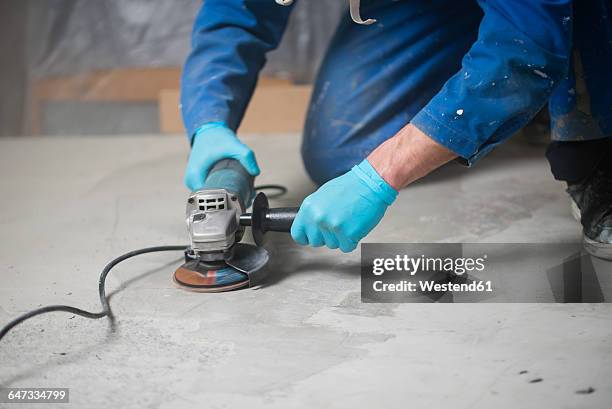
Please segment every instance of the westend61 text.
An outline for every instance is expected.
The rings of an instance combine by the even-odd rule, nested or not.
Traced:
[[[492,292],[493,290],[492,284],[490,280],[484,281],[473,281],[469,283],[436,283],[435,281],[419,280],[418,283],[407,281],[402,281],[394,283],[385,283],[382,281],[374,281],[373,286],[374,291],[379,292],[457,292]]]

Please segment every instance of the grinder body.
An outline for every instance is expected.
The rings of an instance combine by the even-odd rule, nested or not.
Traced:
[[[244,213],[254,196],[253,178],[237,160],[226,159],[218,162],[210,171],[202,189],[191,193],[187,201],[186,214],[186,221],[190,237],[191,250],[203,260],[209,261],[229,259],[232,255],[233,247],[236,242],[240,241],[244,232],[244,227],[239,224],[240,215]]]
[[[298,208],[269,209],[265,194],[259,193],[253,204],[252,213],[244,213],[253,200],[255,190],[253,185],[254,179],[237,160],[230,159],[219,161],[210,171],[202,189],[191,193],[188,197],[186,211],[186,221],[190,237],[190,248],[185,251],[185,263],[175,271],[174,280],[181,288],[201,292],[227,291],[259,284],[266,274],[264,267],[268,260],[268,252],[262,247],[264,235],[267,231],[289,231]],[[245,226],[251,226],[256,245],[239,243],[244,234]]]

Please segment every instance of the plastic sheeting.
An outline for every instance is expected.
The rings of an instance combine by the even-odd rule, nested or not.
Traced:
[[[28,41],[28,64],[30,76],[36,78],[82,73],[94,70],[131,67],[181,66],[189,50],[192,22],[201,3],[195,0],[47,0],[29,2]],[[271,53],[264,72],[284,75],[298,82],[308,82],[312,80],[325,48],[336,26],[341,14],[346,11],[348,3],[344,0],[304,0],[297,3],[284,39],[279,49]]]

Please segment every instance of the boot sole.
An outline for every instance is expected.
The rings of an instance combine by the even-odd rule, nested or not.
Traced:
[[[581,213],[579,208],[575,202],[571,197],[570,199],[570,203],[571,211],[572,215],[577,222],[580,223],[581,223]]]
[[[608,244],[601,243],[590,239],[585,235],[583,233],[583,246],[586,251],[593,256],[599,258],[612,261],[612,245]],[[580,210],[574,200],[570,198],[571,205],[571,209],[572,215],[579,224],[581,220],[581,215]]]
[[[612,245],[602,243],[592,240],[587,237],[583,235],[583,246],[586,251],[593,256],[598,258],[607,260],[612,261]]]

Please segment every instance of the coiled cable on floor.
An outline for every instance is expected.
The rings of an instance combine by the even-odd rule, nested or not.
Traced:
[[[166,246],[155,246],[131,251],[120,256],[109,262],[103,269],[100,275],[98,288],[100,301],[103,310],[99,312],[91,312],[76,307],[65,305],[52,305],[39,308],[28,312],[12,320],[0,330],[0,340],[13,328],[19,324],[33,317],[46,313],[59,311],[70,313],[91,319],[98,319],[109,316],[112,316],[105,289],[105,282],[108,274],[116,265],[130,258],[147,253],[170,251],[184,251],[190,246],[186,245],[170,245]],[[274,198],[284,195],[288,189],[283,185],[271,184],[255,186],[255,191],[261,191],[272,190],[277,192],[267,197]]]
[[[277,184],[265,184],[261,185],[255,186],[254,190],[257,192],[273,191],[274,193],[270,194],[266,193],[266,197],[269,199],[272,199],[280,197],[287,193],[288,189],[285,186]]]
[[[130,258],[140,255],[148,253],[168,251],[184,251],[189,246],[185,245],[170,245],[166,246],[158,246],[145,248],[131,251],[120,256],[109,262],[103,269],[99,278],[99,296],[102,307],[102,311],[98,312],[92,312],[71,306],[65,305],[52,305],[39,308],[26,313],[12,320],[0,330],[0,340],[14,327],[32,317],[46,313],[59,311],[70,313],[91,319],[99,319],[108,316],[112,316],[110,306],[106,295],[105,282],[108,274],[116,265]]]

